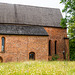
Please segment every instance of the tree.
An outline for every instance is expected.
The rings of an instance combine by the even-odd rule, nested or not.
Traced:
[[[70,23],[68,33],[69,34],[69,38],[70,38],[69,42],[70,54],[70,60],[75,60],[75,23],[71,25]]]
[[[65,18],[63,18],[61,19],[61,23],[60,24],[63,28],[68,27],[68,36],[70,40],[69,39],[70,49],[70,58],[71,60],[75,60],[75,0],[61,0],[60,4],[61,3],[64,4],[64,10],[63,8],[62,12],[65,12]]]

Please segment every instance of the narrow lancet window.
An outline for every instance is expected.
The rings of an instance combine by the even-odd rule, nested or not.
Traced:
[[[51,40],[49,40],[49,57],[51,54]]]
[[[57,46],[56,48],[57,45],[57,41],[55,41],[55,54],[57,54]]]
[[[5,47],[5,39],[6,38],[2,37],[2,51],[4,51]]]

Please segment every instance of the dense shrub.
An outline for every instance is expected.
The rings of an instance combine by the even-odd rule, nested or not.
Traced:
[[[69,44],[70,54],[70,60],[74,60],[75,62],[75,38],[69,40]]]
[[[54,61],[58,59],[60,57],[56,54],[52,56],[52,60]]]

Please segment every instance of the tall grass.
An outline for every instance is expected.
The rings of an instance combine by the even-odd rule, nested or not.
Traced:
[[[16,62],[4,63],[0,63],[0,75],[75,75],[75,61],[48,61],[50,62],[42,61],[27,61],[23,62]]]

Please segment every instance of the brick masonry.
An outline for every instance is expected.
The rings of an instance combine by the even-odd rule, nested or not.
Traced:
[[[25,61],[29,60],[29,54],[30,52],[34,52],[35,54],[35,60],[47,60],[48,62],[48,36],[28,36],[14,35],[0,35],[0,41],[1,41],[1,38],[4,37],[5,37],[5,51],[3,54],[1,51],[0,56],[2,57],[3,61],[4,62],[16,61],[14,62],[18,61]],[[1,42],[0,43],[0,51],[1,49]]]
[[[69,40],[67,39],[64,39],[65,36],[67,38],[67,34],[66,29],[58,28],[44,27],[44,29],[48,32],[49,36],[31,36],[17,35],[0,35],[0,40],[1,42],[1,38],[4,37],[5,37],[5,52],[1,52],[0,50],[0,57],[2,57],[4,63],[5,62],[12,62],[16,61],[14,62],[21,61],[28,61],[29,59],[29,54],[30,52],[34,52],[35,54],[35,60],[44,60],[48,61],[48,59],[51,60],[53,55],[55,54],[55,41],[57,41],[57,47],[56,45],[57,55],[59,55],[59,59],[57,60],[61,60],[65,59],[63,57],[63,52],[64,50],[67,54],[68,52],[68,60],[69,58]],[[49,46],[48,48],[49,44],[49,40],[51,40],[51,56],[48,56],[48,52],[49,48],[48,50]],[[0,41],[0,49],[1,51],[2,44]],[[66,58],[66,55],[65,56]]]
[[[66,54],[68,54],[68,60],[69,58],[69,39],[64,39],[64,37],[67,38],[67,33],[66,29],[60,28],[54,28],[48,27],[44,27],[46,31],[47,31],[49,35],[48,40],[51,40],[51,56],[48,56],[48,59],[51,60],[53,55],[55,55],[55,41],[57,41],[57,47],[56,45],[57,55],[59,55],[59,59],[57,60],[64,60],[63,51],[65,51],[65,57],[66,59]]]

